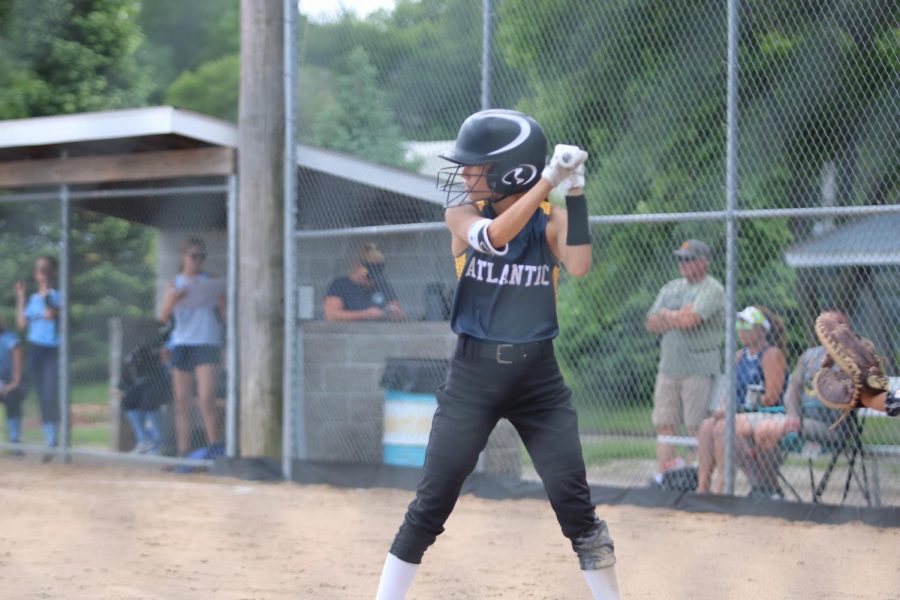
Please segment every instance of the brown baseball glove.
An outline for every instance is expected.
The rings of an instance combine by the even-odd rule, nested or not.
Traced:
[[[884,374],[883,361],[876,351],[871,341],[858,335],[849,328],[841,315],[833,312],[824,312],[816,319],[815,330],[818,338],[826,350],[827,354],[820,370],[814,378],[814,386],[822,403],[831,408],[847,413],[858,407],[864,397],[868,398],[888,391],[888,380]],[[841,370],[833,369],[834,364]]]

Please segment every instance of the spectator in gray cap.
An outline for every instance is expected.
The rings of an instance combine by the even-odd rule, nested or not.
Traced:
[[[661,352],[654,392],[654,404],[652,419],[658,436],[675,436],[679,425],[684,425],[689,435],[694,436],[709,412],[709,400],[716,377],[721,371],[721,340],[724,327],[724,288],[720,282],[708,274],[710,250],[707,244],[699,240],[689,239],[674,251],[681,277],[673,280],[663,286],[647,315],[646,328],[649,332],[661,335]],[[651,484],[662,484],[664,472],[686,465],[683,458],[676,458],[674,445],[657,442],[657,472]]]

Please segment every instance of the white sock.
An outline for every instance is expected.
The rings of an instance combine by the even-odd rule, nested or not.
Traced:
[[[617,574],[615,566],[592,570],[581,570],[592,592],[594,600],[620,600],[620,595]]]
[[[418,565],[406,562],[398,558],[389,552],[385,561],[376,597],[376,600],[403,600],[414,579]]]

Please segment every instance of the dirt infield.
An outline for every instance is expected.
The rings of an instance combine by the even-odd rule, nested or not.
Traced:
[[[197,475],[180,476],[152,471],[72,465],[42,465],[0,458],[0,596],[5,599],[190,599],[373,598],[383,557],[412,494],[393,490],[353,490],[286,484],[260,484]],[[615,538],[624,597],[634,599],[896,599],[900,590],[900,571],[896,566],[900,532],[857,525],[832,526],[790,523],[769,518],[737,518],[622,506],[600,506]],[[546,502],[532,500],[494,501],[463,497],[437,544],[428,553],[410,595],[411,599],[576,599],[589,597],[575,560]]]

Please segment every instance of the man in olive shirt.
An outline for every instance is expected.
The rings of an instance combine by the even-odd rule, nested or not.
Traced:
[[[722,352],[721,343],[724,325],[724,288],[720,282],[708,275],[709,247],[703,241],[692,239],[684,242],[675,252],[682,277],[671,281],[664,285],[647,315],[646,328],[649,332],[661,334],[661,352],[654,392],[654,406],[652,419],[658,435],[675,436],[679,424],[684,424],[689,434],[693,436],[708,413],[709,401],[715,379],[720,372]],[[661,483],[663,473],[676,465],[674,446],[657,443],[657,483]]]

